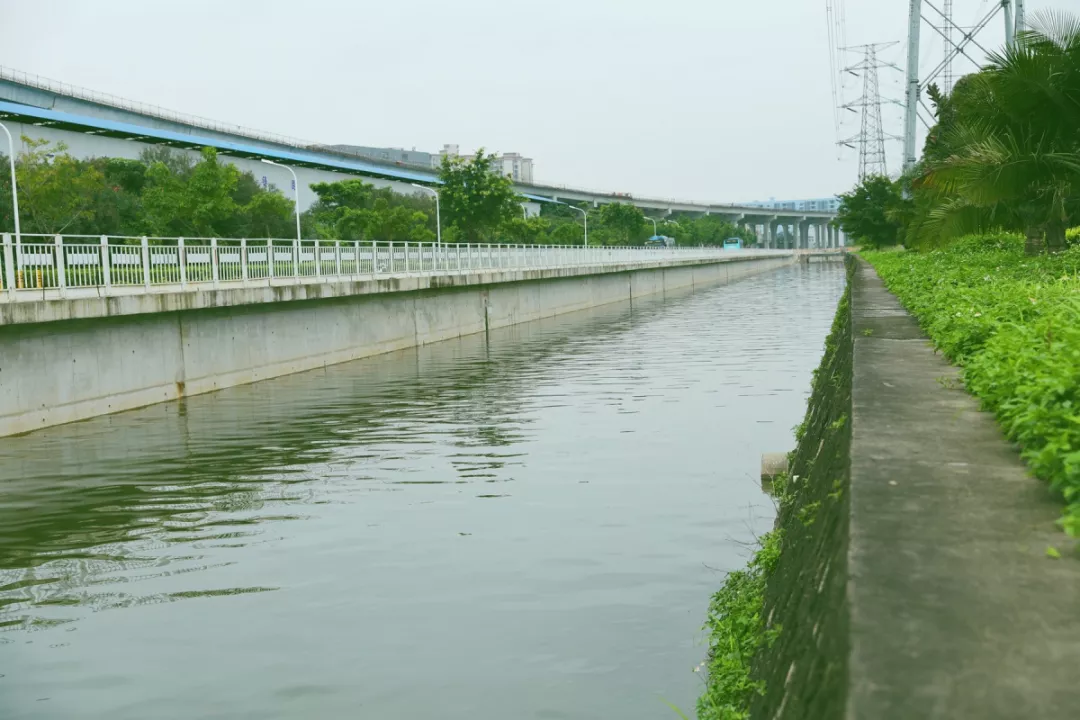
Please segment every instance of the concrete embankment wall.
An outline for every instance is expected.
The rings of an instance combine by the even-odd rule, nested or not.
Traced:
[[[722,283],[792,263],[791,255],[717,262],[672,264],[645,269],[606,270],[513,271],[454,276],[414,276],[342,283],[243,288],[231,290],[12,303],[0,306],[0,436],[19,433],[419,345],[676,289]]]
[[[1056,524],[1062,505],[1043,484],[1031,477],[988,413],[963,389],[959,371],[935,353],[918,326],[864,261],[851,264],[850,301],[841,303],[790,466],[789,495],[777,523],[784,530],[780,558],[766,585],[764,612],[768,641],[755,658],[752,675],[766,686],[751,706],[751,718],[777,720],[803,718],[870,720],[981,718],[1073,718],[1080,703],[1080,614],[1080,561],[1075,557],[1049,558],[1046,547],[1069,544]]]

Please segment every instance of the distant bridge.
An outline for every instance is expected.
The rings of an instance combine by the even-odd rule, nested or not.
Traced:
[[[264,158],[295,167],[300,178],[301,206],[308,207],[315,198],[308,186],[316,182],[331,182],[362,175],[378,186],[388,186],[403,194],[415,192],[410,183],[438,184],[436,170],[382,163],[315,144],[156,108],[0,67],[0,120],[11,124],[13,134],[64,142],[75,157],[137,157],[148,146],[165,146],[186,150],[213,147],[230,162],[271,183],[267,173],[281,173],[259,163]],[[843,243],[838,229],[830,226],[834,212],[781,210],[733,204],[707,203],[640,197],[539,184],[516,184],[514,189],[532,203],[567,202],[598,205],[619,202],[633,204],[649,214],[694,213],[719,216],[755,232],[760,246],[768,248],[838,247]]]

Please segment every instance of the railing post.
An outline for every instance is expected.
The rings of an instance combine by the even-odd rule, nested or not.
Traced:
[[[392,274],[395,272],[395,259],[394,242],[390,240],[388,244],[389,250],[389,273]]]
[[[12,240],[10,234],[3,233],[3,256],[5,275],[4,282],[10,297],[14,297],[16,287],[15,274],[15,268],[12,249]]]
[[[106,295],[110,294],[112,282],[111,279],[111,260],[110,256],[107,236],[103,235],[100,238],[100,250],[103,280]]]
[[[300,268],[299,263],[301,247],[299,238],[292,241],[293,250],[292,257],[293,273],[296,283],[300,283]]]
[[[266,241],[266,249],[268,265],[268,285],[273,284],[270,282],[275,276],[275,257],[273,239],[269,238]]]
[[[341,273],[341,264],[340,241],[335,241],[334,245],[335,249],[335,279],[340,279]]]
[[[240,252],[241,276],[242,283],[246,286],[249,278],[248,255],[248,249],[246,239],[241,239]]]
[[[56,235],[54,239],[55,249],[55,265],[57,273],[57,282],[61,298],[66,297],[66,266],[63,248],[63,240],[61,235]]]
[[[219,287],[220,275],[218,251],[218,243],[217,238],[211,238],[211,255],[212,275],[213,287],[217,290]]]
[[[320,258],[321,250],[320,243],[317,238],[314,242],[315,275],[320,281],[323,280],[321,269],[321,256]]]
[[[143,277],[144,281],[144,287],[146,291],[150,291],[151,281],[151,265],[148,238],[143,235],[140,239]]]
[[[177,254],[180,274],[181,288],[182,290],[186,289],[187,283],[187,272],[186,255],[184,237],[178,238]]]
[[[354,249],[355,270],[355,274],[358,278],[362,273],[362,267],[360,259],[359,250],[360,241],[353,241],[354,243],[353,249]]]

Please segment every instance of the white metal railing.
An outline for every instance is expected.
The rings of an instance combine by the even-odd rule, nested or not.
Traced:
[[[480,271],[571,268],[585,266],[641,265],[667,261],[687,261],[743,255],[791,254],[784,250],[725,250],[714,247],[693,248],[517,245],[513,244],[453,244],[265,239],[173,238],[4,234],[0,262],[0,302],[115,295],[369,279],[385,276],[466,273]]]

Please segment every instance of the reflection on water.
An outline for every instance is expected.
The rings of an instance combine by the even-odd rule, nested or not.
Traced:
[[[756,484],[759,453],[788,448],[844,280],[839,264],[789,268],[724,286],[603,308],[216,393],[0,441],[0,718],[192,718],[653,718],[670,716],[664,699],[690,709],[699,687],[691,670],[703,656],[699,629],[710,593],[745,557],[744,543],[770,524],[772,509]]]

